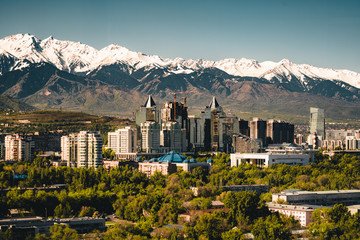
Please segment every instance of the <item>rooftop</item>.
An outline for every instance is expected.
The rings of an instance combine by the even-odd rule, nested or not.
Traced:
[[[182,163],[188,159],[183,155],[180,154],[173,151],[171,151],[166,154],[158,158],[158,161],[161,162],[165,162],[178,163]]]
[[[294,190],[291,189],[283,191],[280,193],[278,194],[285,195],[302,195],[319,194],[335,194],[352,193],[360,193],[360,190],[356,189],[350,190],[338,190],[320,191],[310,191]]]
[[[318,208],[322,208],[324,206],[312,205],[293,205],[283,204],[271,203],[267,203],[267,206],[270,208],[284,209],[289,210],[296,210],[309,211],[313,211],[313,210]]]
[[[147,100],[144,105],[144,107],[149,108],[155,107],[156,106],[155,102],[152,97],[153,96],[149,95]]]

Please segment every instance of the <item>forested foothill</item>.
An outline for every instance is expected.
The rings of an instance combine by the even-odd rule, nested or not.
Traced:
[[[249,165],[231,168],[229,164],[229,155],[225,154],[212,155],[213,164],[209,173],[198,167],[190,173],[182,171],[166,176],[159,173],[149,177],[135,169],[127,166],[108,170],[103,168],[91,169],[61,167],[53,168],[48,160],[37,157],[33,162],[21,162],[13,164],[0,163],[0,187],[1,191],[0,214],[2,218],[8,216],[10,209],[17,209],[38,216],[54,218],[84,216],[104,217],[114,216],[105,232],[96,231],[85,235],[77,234],[75,230],[63,226],[51,227],[49,235],[37,234],[35,239],[79,239],[89,237],[93,239],[244,239],[251,234],[257,239],[292,239],[291,230],[301,229],[299,223],[292,218],[270,212],[264,202],[271,201],[271,194],[287,189],[318,190],[360,189],[360,157],[346,155],[337,155],[331,159],[324,158],[319,154],[316,162],[306,166],[297,166],[277,165],[262,169]],[[321,239],[360,239],[360,214],[351,215],[344,205],[338,204],[330,208],[315,210],[313,222],[305,233],[305,237]],[[220,187],[234,184],[269,184],[269,192],[259,195],[254,192],[245,191],[239,192],[222,192]],[[179,216],[192,210],[203,211],[188,222],[181,221]],[[63,183],[64,188],[50,191],[42,189],[25,189],[29,188],[49,186]],[[214,200],[224,202],[224,208],[213,211],[207,211]],[[11,239],[11,231],[0,232],[0,239]],[[195,197],[190,187],[199,187],[199,195]],[[23,179],[14,176],[28,176]],[[183,205],[189,201],[190,207]]]

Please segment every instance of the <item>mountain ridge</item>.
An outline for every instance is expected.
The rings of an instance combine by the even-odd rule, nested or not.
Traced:
[[[193,109],[200,109],[207,105],[212,96],[218,97],[220,103],[234,112],[260,112],[269,111],[288,115],[301,116],[307,113],[310,106],[323,107],[332,118],[360,118],[360,89],[346,82],[356,83],[358,74],[347,70],[336,70],[328,69],[324,72],[319,68],[304,64],[300,65],[293,63],[289,59],[284,59],[277,63],[268,61],[262,62],[244,58],[238,59],[230,58],[217,61],[184,59],[180,58],[171,59],[132,51],[119,45],[112,44],[99,50],[82,43],[58,40],[52,37],[42,40],[30,34],[19,34],[0,39],[0,94],[23,102],[39,109],[58,108],[109,114],[119,113],[131,115],[137,107],[141,105],[145,95],[151,94],[161,101],[171,100],[174,94],[187,98]],[[332,79],[332,76],[339,76],[344,80]],[[319,77],[320,73],[325,74],[323,78]]]
[[[235,76],[264,78],[268,80],[275,79],[282,80],[287,78],[292,74],[301,80],[307,78],[316,78],[342,81],[360,89],[360,73],[344,69],[340,70],[329,68],[321,68],[306,64],[296,64],[287,59],[283,59],[278,62],[267,61],[259,62],[253,59],[239,58],[241,59],[229,58],[216,61],[197,59],[199,60],[176,58],[172,59],[168,58],[162,58],[157,55],[149,55],[139,52],[135,52],[117,44],[111,44],[99,50],[83,43],[56,39],[51,36],[42,40],[33,35],[27,34],[16,34],[0,39],[0,49],[4,50],[19,59],[25,59],[34,63],[43,62],[51,63],[61,70],[68,71],[76,74],[93,71],[101,66],[111,65],[117,62],[124,62],[135,69],[139,69],[147,66],[168,68],[174,73],[190,72],[195,70],[213,67],[217,68]],[[302,84],[306,87],[307,81]],[[20,46],[23,51],[18,51]]]

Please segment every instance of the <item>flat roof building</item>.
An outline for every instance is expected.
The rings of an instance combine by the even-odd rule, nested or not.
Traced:
[[[309,162],[309,158],[310,158],[308,154],[289,154],[273,153],[270,152],[266,153],[238,153],[230,154],[231,163],[231,167],[237,167],[242,164],[250,164],[255,165],[258,167],[268,167],[275,164],[299,165],[307,165]]]
[[[139,171],[144,173],[149,177],[153,175],[157,172],[159,172],[164,175],[168,175],[176,172],[177,170],[177,168],[175,164],[168,162],[140,162],[139,165]]]
[[[277,203],[300,204],[305,204],[322,205],[326,206],[331,205],[338,203],[348,204],[346,205],[359,204],[360,202],[360,190],[342,190],[320,191],[312,191],[290,190],[286,190],[280,193],[272,194],[272,202]]]
[[[305,227],[311,222],[312,218],[312,214],[315,209],[320,208],[321,208],[321,206],[307,205],[289,205],[285,204],[267,203],[267,205],[270,211],[274,212],[278,212],[287,216],[293,216],[295,220],[297,220],[300,222],[301,226]]]

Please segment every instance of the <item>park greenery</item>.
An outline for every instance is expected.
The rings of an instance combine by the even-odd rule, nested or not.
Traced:
[[[222,153],[212,156],[213,162],[210,173],[198,167],[191,172],[179,171],[168,176],[157,173],[149,178],[138,170],[127,166],[110,169],[92,169],[61,167],[52,167],[48,161],[39,157],[32,162],[21,162],[13,164],[0,163],[0,216],[8,216],[10,208],[29,212],[33,215],[47,217],[63,217],[84,216],[103,217],[114,214],[119,221],[102,233],[95,233],[98,239],[244,239],[246,234],[252,233],[256,239],[291,239],[291,230],[300,228],[299,223],[293,219],[269,211],[264,202],[271,200],[271,194],[286,189],[321,190],[352,189],[360,189],[360,157],[346,155],[338,155],[331,159],[317,156],[317,161],[307,166],[297,166],[277,165],[264,169],[249,165],[233,168],[229,167],[229,155]],[[321,209],[314,211],[314,221],[309,228],[309,236],[320,239],[360,239],[359,214],[351,215],[344,205],[336,205],[331,208]],[[254,192],[222,192],[220,187],[235,184],[269,184],[270,191],[259,196]],[[53,227],[48,235],[37,235],[35,239],[78,239],[77,231],[63,227]],[[52,191],[25,188],[46,186],[65,183],[65,188]],[[190,222],[183,222],[178,216],[189,211],[199,211]],[[221,200],[224,204],[226,209],[209,210],[212,200]],[[195,186],[199,187],[199,196],[195,197],[189,188]],[[3,232],[0,238],[11,238],[11,233]],[[15,179],[15,175],[27,175],[26,179]],[[199,162],[209,157],[198,158]],[[185,201],[191,205],[185,206]]]

